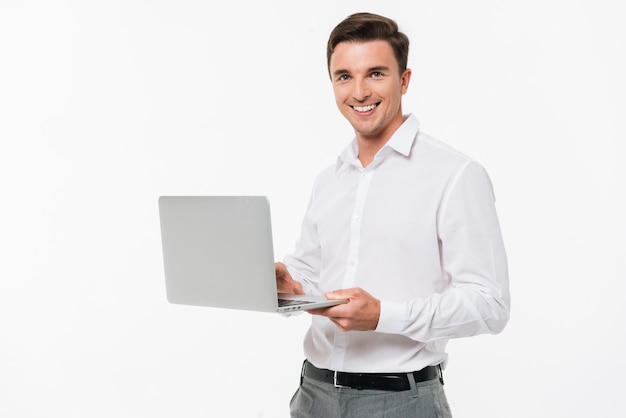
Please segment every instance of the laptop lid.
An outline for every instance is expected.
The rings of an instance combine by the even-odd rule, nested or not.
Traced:
[[[304,305],[291,302],[290,306],[279,309],[277,295],[269,199],[264,196],[160,196],[159,203],[161,233],[167,298],[170,303],[270,312],[291,311],[333,305],[341,302],[329,301],[322,297],[315,297]],[[304,299],[304,295],[299,295],[289,299]]]

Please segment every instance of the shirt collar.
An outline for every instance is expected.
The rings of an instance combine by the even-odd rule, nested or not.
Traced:
[[[375,156],[378,157],[388,154],[391,150],[408,157],[419,132],[419,120],[412,114],[408,114],[403,123]],[[336,172],[345,164],[360,166],[358,159],[358,145],[355,137],[341,153],[337,159]]]

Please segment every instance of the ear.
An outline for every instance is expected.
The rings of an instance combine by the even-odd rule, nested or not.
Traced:
[[[407,92],[412,73],[411,69],[407,68],[403,73],[401,76],[401,93],[404,94]]]

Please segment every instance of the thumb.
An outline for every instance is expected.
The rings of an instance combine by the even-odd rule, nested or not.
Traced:
[[[340,289],[342,290],[337,290],[326,292],[325,295],[326,298],[331,300],[348,299],[350,298],[350,294],[346,290]]]

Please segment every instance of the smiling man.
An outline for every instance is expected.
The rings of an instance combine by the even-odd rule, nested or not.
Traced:
[[[443,386],[442,371],[447,362],[446,345],[449,339],[502,331],[509,318],[509,293],[506,257],[494,203],[494,195],[488,175],[478,162],[420,131],[417,119],[402,112],[402,98],[409,86],[412,71],[407,68],[409,41],[392,19],[361,12],[348,17],[331,32],[327,48],[328,68],[338,109],[354,128],[355,138],[340,155],[336,163],[321,172],[315,182],[295,252],[276,264],[278,290],[287,293],[324,293],[328,299],[349,299],[349,303],[312,311],[312,322],[304,342],[305,357],[300,385],[290,404],[292,417],[451,417]]]
[[[330,59],[329,68],[337,105],[340,111],[354,128],[359,146],[359,157],[363,166],[367,166],[372,160],[377,151],[386,143],[391,136],[403,123],[403,116],[401,108],[401,99],[408,89],[411,73],[410,69],[400,69],[390,44],[382,39],[363,43],[351,42],[343,42],[336,45]]]

